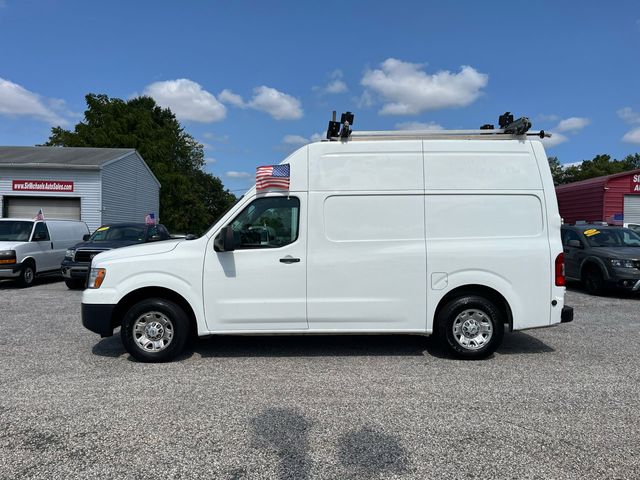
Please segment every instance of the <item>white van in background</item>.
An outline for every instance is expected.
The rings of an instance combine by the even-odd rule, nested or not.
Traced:
[[[42,220],[3,218],[0,222],[0,278],[14,278],[24,287],[30,286],[36,276],[51,274],[59,274],[61,262],[64,258],[66,250],[89,236],[89,230],[85,222],[70,220]]]
[[[178,355],[192,331],[201,336],[217,334],[437,334],[454,354],[463,358],[484,358],[500,346],[504,331],[546,327],[573,320],[573,309],[564,306],[564,270],[558,204],[543,144],[532,136],[508,134],[501,130],[482,130],[468,134],[440,132],[366,132],[336,141],[312,143],[293,153],[271,174],[281,181],[286,173],[289,189],[251,190],[202,237],[191,241],[168,241],[110,251],[95,256],[82,303],[83,326],[106,337],[118,326],[126,350],[141,361],[166,361]]]

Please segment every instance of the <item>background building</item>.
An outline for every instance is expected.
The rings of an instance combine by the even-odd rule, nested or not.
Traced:
[[[77,219],[84,221],[92,232],[102,224],[116,222],[143,222],[147,213],[154,212],[159,219],[159,194],[160,184],[140,155],[133,149],[44,147],[0,147],[0,213],[2,217],[20,217],[33,218],[41,208],[46,218]]]
[[[640,169],[621,173],[593,178],[586,180],[558,186],[556,190],[559,206],[560,214],[565,223],[574,223],[579,220],[592,221],[604,221],[615,224],[630,223],[640,223]]]

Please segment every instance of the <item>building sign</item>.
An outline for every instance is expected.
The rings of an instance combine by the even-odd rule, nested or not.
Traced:
[[[636,174],[631,177],[631,191],[636,193],[640,193],[640,174]]]
[[[74,181],[63,181],[41,180],[13,180],[12,187],[12,191],[31,191],[54,192],[74,192]]]

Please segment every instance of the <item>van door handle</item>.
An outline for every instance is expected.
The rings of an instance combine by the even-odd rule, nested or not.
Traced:
[[[295,258],[290,256],[286,256],[286,257],[280,259],[279,262],[287,264],[296,263],[300,262],[300,258]]]

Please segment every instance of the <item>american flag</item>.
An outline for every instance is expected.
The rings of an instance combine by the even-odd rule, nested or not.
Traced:
[[[282,165],[261,166],[257,168],[256,175],[256,190],[259,191],[271,188],[284,190],[288,190],[290,185],[290,164],[280,164]]]
[[[145,224],[150,225],[155,225],[156,223],[155,215],[154,213],[150,213],[146,215],[145,220]]]
[[[44,214],[42,210],[43,209],[39,209],[39,210],[37,214],[33,219],[34,220],[44,220]]]

